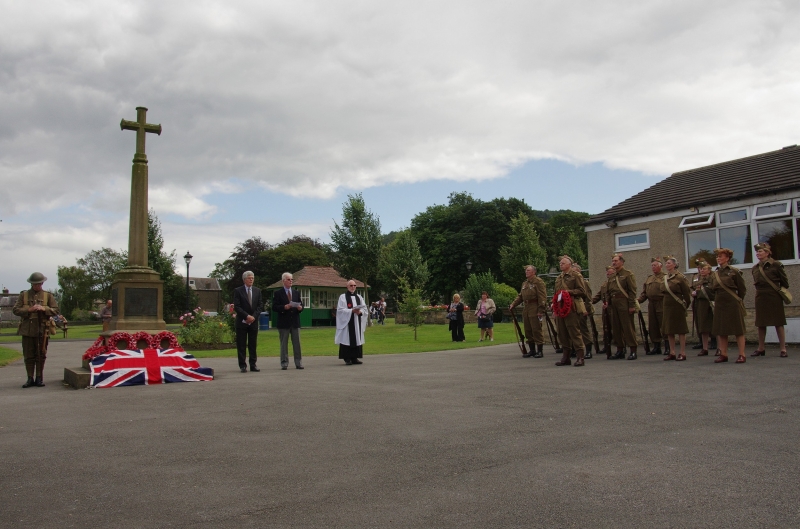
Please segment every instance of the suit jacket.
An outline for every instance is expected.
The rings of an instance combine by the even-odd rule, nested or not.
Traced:
[[[280,329],[299,328],[300,326],[299,312],[304,308],[286,310],[285,305],[292,301],[294,301],[302,304],[300,294],[297,290],[292,289],[292,295],[290,300],[283,287],[274,292],[273,301],[273,312],[277,314],[277,320],[276,327]]]
[[[258,324],[258,320],[261,310],[262,304],[261,293],[260,289],[254,286],[252,287],[252,296],[253,302],[251,306],[247,296],[246,287],[243,285],[234,290],[233,303],[236,316],[236,328],[248,328],[249,326],[243,322],[249,314],[256,319],[251,325]]]

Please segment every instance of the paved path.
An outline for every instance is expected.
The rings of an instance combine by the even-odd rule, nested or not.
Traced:
[[[368,356],[362,366],[347,366],[333,357],[308,357],[305,370],[278,370],[278,358],[264,358],[260,373],[239,374],[235,359],[203,359],[202,364],[216,369],[217,381],[131,388],[71,390],[56,382],[65,366],[76,366],[87,343],[52,343],[46,373],[47,388],[20,389],[25,373],[20,362],[0,369],[0,450],[2,454],[0,527],[484,527],[797,527],[799,523],[800,350],[793,348],[785,360],[771,347],[767,357],[719,365],[707,358],[678,363],[643,356],[636,362],[593,359],[584,368],[556,367],[552,351],[542,359],[521,359],[515,345],[433,353]]]

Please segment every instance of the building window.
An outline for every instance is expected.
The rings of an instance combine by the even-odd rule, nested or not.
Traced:
[[[642,230],[640,231],[615,234],[616,248],[617,251],[629,251],[633,250],[646,249],[650,248],[649,230]]]
[[[753,217],[755,219],[760,219],[784,216],[790,215],[789,208],[789,201],[785,201],[781,202],[755,206],[755,209]]]
[[[305,307],[310,307],[310,289],[302,289],[302,288],[298,290],[300,290],[301,302],[304,308]]]
[[[703,227],[710,227],[714,225],[715,213],[708,213],[706,214],[696,215],[683,218],[679,226],[681,228],[688,228],[695,229]]]
[[[697,264],[697,260],[704,260],[712,265],[716,262],[713,251],[717,247],[717,234],[716,230],[699,231],[687,232],[686,236],[688,259],[687,257],[688,268],[696,268]]]
[[[733,252],[733,256],[730,262],[731,265],[735,265],[753,262],[753,253],[751,231],[749,224],[744,225],[719,229],[719,243],[721,248],[730,248]]]
[[[758,242],[765,242],[770,245],[772,258],[779,260],[795,260],[794,247],[794,238],[792,229],[793,223],[792,219],[782,219],[762,222],[757,223],[758,238]]]
[[[746,221],[748,220],[748,212],[746,208],[729,211],[721,212],[718,213],[718,221],[720,225]]]
[[[313,307],[315,308],[328,308],[328,291],[312,291]]]

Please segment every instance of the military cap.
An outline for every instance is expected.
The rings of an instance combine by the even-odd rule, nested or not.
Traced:
[[[655,256],[656,257],[651,257],[651,263],[656,262],[662,263],[661,257]]]
[[[731,249],[727,248],[717,248],[713,250],[715,255],[721,254],[725,254],[730,258],[734,257],[733,256],[733,252]]]
[[[753,246],[756,251],[762,250],[765,250],[771,254],[771,246],[767,243],[763,242],[765,243],[759,243]]]
[[[696,266],[699,270],[699,268],[704,268],[712,266],[704,260],[702,259],[698,259],[696,262]]]
[[[615,269],[612,265],[608,265],[604,268],[607,270],[615,270]]]
[[[564,259],[568,259],[571,264],[575,262],[574,261],[572,258],[565,254],[566,255],[562,255],[559,259],[559,261],[563,260]]]
[[[31,284],[39,284],[44,282],[48,279],[41,273],[39,272],[35,272],[31,274],[31,276],[26,280]]]

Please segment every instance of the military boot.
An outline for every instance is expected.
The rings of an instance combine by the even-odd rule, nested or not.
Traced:
[[[564,349],[563,351],[561,360],[555,363],[556,366],[564,366],[571,365],[570,354],[569,350],[568,349]]]
[[[586,359],[591,359],[593,356],[592,351],[593,347],[593,343],[589,343],[586,347],[586,351],[584,357]]]
[[[631,348],[630,346],[630,353],[628,357],[627,356],[627,360],[635,360],[638,358],[637,353],[637,348],[636,346],[632,346]]]
[[[45,385],[41,376],[37,376],[34,383],[36,387],[44,387]]]
[[[584,366],[584,360],[585,356],[584,351],[580,350],[578,351],[577,352],[577,359],[574,365],[576,367]]]
[[[649,352],[646,352],[646,355],[660,355],[662,354],[661,347],[661,343],[659,342],[654,342],[653,346]]]
[[[663,355],[669,355],[671,352],[670,346],[668,340],[664,340],[664,350]]]
[[[529,358],[534,356],[534,344],[528,343],[526,348],[524,344],[523,343],[523,348],[526,352],[523,354],[523,358]]]
[[[535,358],[543,358],[543,344],[537,344],[536,349],[536,353],[532,356]]]
[[[33,378],[32,377],[28,377],[26,383],[22,385],[22,388],[27,388],[33,386],[35,383]]]
[[[615,360],[618,359],[623,359],[625,358],[625,354],[624,349],[618,349],[616,353],[612,355],[609,359]]]

